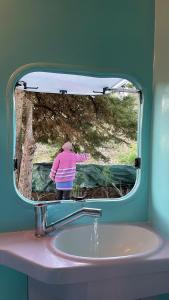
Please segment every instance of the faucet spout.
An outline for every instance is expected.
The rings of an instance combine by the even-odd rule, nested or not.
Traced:
[[[91,216],[97,218],[101,217],[102,215],[102,210],[97,208],[89,208],[85,207],[81,209],[80,208],[79,212],[84,215]]]
[[[84,216],[89,216],[97,218],[101,216],[102,212],[101,209],[91,208],[82,208],[68,215],[61,219],[60,219],[55,222],[51,224],[46,227],[46,231],[47,233],[58,229],[63,226],[76,220]]]
[[[45,206],[35,206],[35,235],[39,237],[58,229],[69,223],[70,223],[84,216],[88,216],[96,218],[101,217],[102,213],[102,211],[101,209],[93,208],[89,208],[85,207],[78,210],[50,224],[47,224],[47,205],[43,205]]]

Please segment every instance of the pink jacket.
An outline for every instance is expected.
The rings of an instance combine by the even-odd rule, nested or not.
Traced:
[[[64,151],[58,154],[55,159],[52,166],[49,177],[56,182],[60,182],[73,181],[75,177],[76,171],[76,163],[78,162],[82,162],[88,159],[89,158],[89,154],[85,153],[79,154],[77,154],[69,150],[64,150]]]

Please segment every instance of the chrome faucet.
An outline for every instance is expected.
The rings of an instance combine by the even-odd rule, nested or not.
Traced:
[[[58,229],[63,226],[80,218],[84,216],[89,216],[94,217],[96,218],[101,216],[102,215],[102,211],[101,209],[84,207],[50,224],[47,224],[47,206],[56,204],[54,205],[61,203],[60,201],[56,200],[52,201],[32,201],[34,206],[35,214],[35,234],[38,238],[39,237],[46,235],[46,234]]]

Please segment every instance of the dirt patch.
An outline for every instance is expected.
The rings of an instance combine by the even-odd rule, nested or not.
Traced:
[[[78,198],[88,199],[92,199],[115,198],[119,198],[121,197],[115,188],[111,187],[96,187],[92,188],[84,188],[80,190],[80,193],[81,197],[79,196],[73,195],[73,193],[72,192],[71,199],[74,200]],[[49,201],[58,199],[57,198],[57,194],[56,193],[48,192],[33,192],[32,195],[32,199],[35,200],[45,200]],[[130,192],[131,188],[127,187],[129,186],[125,186],[120,189],[120,190],[123,196]]]

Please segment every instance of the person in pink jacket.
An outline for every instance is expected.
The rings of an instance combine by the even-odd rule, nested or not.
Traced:
[[[83,162],[87,160],[90,156],[88,153],[83,153],[79,154],[74,152],[73,149],[72,143],[68,142],[66,142],[62,147],[61,151],[56,157],[53,162],[49,177],[56,183],[57,195],[57,199],[60,200],[64,199],[69,200],[71,191],[73,188],[73,182],[75,178],[76,172],[76,163],[79,162]]]

